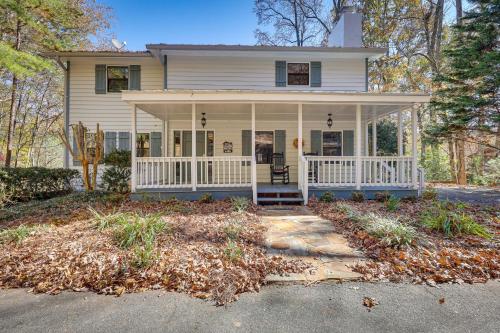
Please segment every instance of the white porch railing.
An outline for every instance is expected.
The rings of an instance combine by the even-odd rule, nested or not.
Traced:
[[[307,170],[307,175],[304,171],[302,184],[306,183],[310,186],[321,187],[351,187],[357,185],[356,174],[356,157],[312,156],[304,156],[301,168]],[[372,157],[364,156],[360,158],[361,164],[361,186],[408,186],[412,185],[412,157]]]
[[[197,157],[197,171],[198,175],[197,184],[198,186],[209,187],[247,187],[251,186],[251,156],[225,156],[221,157]]]
[[[399,156],[392,157],[362,157],[361,184],[363,186],[408,186],[412,185],[412,165],[413,161],[412,157],[397,157]]]
[[[190,188],[193,184],[191,174],[192,157],[145,157],[143,158],[136,158],[136,188]],[[247,187],[251,186],[251,156],[225,156],[223,157],[196,157],[197,169],[196,185],[203,187]]]

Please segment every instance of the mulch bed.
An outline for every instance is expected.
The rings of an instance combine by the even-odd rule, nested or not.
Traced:
[[[420,214],[432,204],[428,201],[402,202],[396,213],[389,213],[381,202],[371,201],[359,203],[347,202],[360,212],[365,213],[371,212],[382,215],[397,217],[403,222],[413,225],[418,231],[418,238],[409,246],[398,249],[386,246],[380,240],[369,235],[343,213],[337,209],[335,203],[323,203],[313,200],[310,204],[311,209],[317,214],[331,221],[336,226],[337,230],[349,239],[351,246],[358,248],[364,252],[369,259],[366,263],[357,265],[354,270],[363,274],[363,279],[367,281],[383,281],[425,283],[433,286],[439,283],[460,282],[475,283],[500,278],[500,220],[494,207],[485,207],[470,205],[466,208],[468,213],[473,215],[477,222],[487,226],[494,236],[490,241],[474,236],[462,236],[451,238],[445,237],[442,233],[430,231],[420,223]]]
[[[196,202],[173,201],[165,202],[134,202],[126,200],[122,202],[97,202],[91,205],[100,212],[126,211],[148,213],[162,213],[163,219],[169,226],[169,232],[161,233],[155,241],[156,260],[150,267],[139,269],[131,265],[132,251],[119,248],[109,230],[98,231],[87,207],[77,207],[74,211],[61,215],[43,212],[8,222],[9,226],[44,223],[52,225],[27,238],[19,244],[14,243],[0,244],[0,288],[28,287],[37,292],[56,294],[64,290],[84,291],[89,290],[101,293],[119,295],[125,292],[134,292],[152,289],[184,292],[197,297],[212,299],[220,305],[236,300],[240,293],[259,290],[267,274],[301,273],[308,266],[298,261],[288,261],[278,256],[271,257],[266,255],[262,243],[266,227],[255,213],[256,207],[251,207],[246,213],[233,213],[230,201],[220,201],[205,204]],[[236,244],[242,251],[243,255],[235,260],[226,256],[227,238],[224,228],[229,218],[237,218],[244,222]]]

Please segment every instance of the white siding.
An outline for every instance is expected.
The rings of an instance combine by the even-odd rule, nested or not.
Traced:
[[[207,57],[169,56],[167,61],[168,67],[168,89],[245,89],[268,90],[318,90],[341,91],[365,91],[365,64],[363,59],[294,59],[289,62],[299,62],[322,61],[322,87],[291,86],[287,87],[275,87],[275,61],[288,59],[225,57]]]
[[[131,109],[126,102],[122,101],[120,93],[95,94],[95,64],[118,65],[141,65],[141,89],[147,90],[154,89],[163,89],[163,67],[156,59],[150,58],[75,58],[71,59],[70,86],[70,112],[69,123],[72,124],[82,121],[84,125],[91,129],[95,128],[96,123],[99,122],[101,129],[106,130],[126,131],[131,129]],[[152,116],[139,110],[138,117],[138,131],[153,130],[161,130],[161,121]]]

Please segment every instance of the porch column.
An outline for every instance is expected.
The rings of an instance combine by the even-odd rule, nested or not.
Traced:
[[[255,103],[251,103],[251,152],[252,156],[251,163],[251,169],[252,191],[252,195],[253,203],[257,205],[257,172],[256,168],[255,145],[255,131],[256,127],[255,122]]]
[[[415,189],[418,187],[417,178],[417,110],[415,106],[414,106],[411,111],[411,115],[412,135],[412,180],[413,186]]]
[[[356,108],[356,131],[355,129],[356,137],[356,148],[355,152],[356,160],[356,165],[355,163],[356,171],[355,177],[356,183],[356,189],[359,190],[361,189],[361,176],[362,172],[361,165],[362,162],[361,157],[361,142],[362,138],[361,133],[362,129],[361,124],[361,105],[357,103]]]
[[[303,110],[303,106],[302,104],[298,104],[298,179],[299,187],[301,187],[304,180],[302,178],[302,164],[303,148],[302,143],[303,121],[302,116]]]
[[[369,123],[366,119],[365,123],[365,127],[364,131],[365,137],[365,156],[369,156]]]
[[[137,133],[136,127],[137,129],[136,122],[137,118],[136,115],[137,111],[136,110],[136,104],[132,105],[132,117],[131,121],[132,123],[131,132],[132,130],[131,143],[131,191],[133,194],[136,190],[137,178],[137,167],[136,158],[137,154],[136,149],[136,131]]]
[[[192,149],[191,164],[191,175],[192,191],[196,191],[197,175],[196,149],[196,105],[194,102],[192,105],[192,121],[191,128],[192,126],[191,136],[192,146],[191,151]]]
[[[377,119],[376,115],[373,115],[372,122],[372,156],[377,156]]]
[[[166,151],[167,145],[167,141],[166,137],[167,129],[167,123],[164,119],[162,122],[162,145],[161,143],[162,151],[162,157],[166,157],[167,155],[167,149]]]
[[[403,156],[404,152],[403,147],[403,129],[402,116],[402,112],[400,109],[397,114],[397,123],[398,121],[397,128],[397,138],[398,154],[400,157]]]

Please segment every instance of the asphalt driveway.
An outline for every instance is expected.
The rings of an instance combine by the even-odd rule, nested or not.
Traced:
[[[455,187],[435,187],[438,192],[439,199],[444,200],[459,201],[477,204],[495,205],[500,207],[500,189],[491,188],[469,187]]]
[[[439,288],[402,284],[380,283],[346,283],[342,284],[326,283],[307,287],[299,285],[265,287],[261,292],[244,294],[238,302],[230,304],[227,308],[214,306],[209,302],[174,293],[152,292],[125,295],[120,297],[98,295],[93,293],[81,293],[67,292],[54,296],[29,294],[26,290],[0,290],[0,332],[211,332],[497,332],[500,325],[500,281],[476,285],[445,285]],[[365,296],[372,297],[380,303],[369,311],[362,303]]]

